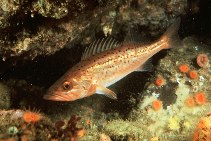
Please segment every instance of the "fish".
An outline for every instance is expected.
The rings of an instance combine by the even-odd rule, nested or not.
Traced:
[[[177,19],[158,40],[152,43],[144,43],[126,42],[120,43],[113,38],[105,38],[94,41],[88,48],[86,48],[81,58],[81,61],[71,68],[48,89],[46,93],[43,97],[45,100],[60,101],[73,101],[87,97],[88,97],[94,94],[101,94],[106,96],[112,99],[117,99],[117,94],[108,88],[106,88],[115,83],[134,71],[144,71],[149,70],[149,61],[152,56],[158,52],[164,49],[168,49],[172,48],[177,47],[180,42],[178,31],[180,23],[180,19],[181,18]]]

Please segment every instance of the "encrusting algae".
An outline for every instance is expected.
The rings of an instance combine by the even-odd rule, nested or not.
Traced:
[[[187,98],[185,102],[187,106],[191,107],[195,106],[195,101],[193,96],[191,96]]]

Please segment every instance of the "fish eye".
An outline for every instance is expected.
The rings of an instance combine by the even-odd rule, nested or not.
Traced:
[[[71,85],[70,82],[67,81],[63,83],[63,88],[64,90],[68,90],[71,89]]]

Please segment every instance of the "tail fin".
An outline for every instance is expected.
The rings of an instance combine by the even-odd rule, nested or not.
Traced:
[[[177,18],[175,22],[170,26],[161,38],[161,39],[166,40],[168,45],[163,48],[167,49],[177,47],[182,45],[181,41],[178,35],[178,31],[180,26],[181,19],[179,18]]]

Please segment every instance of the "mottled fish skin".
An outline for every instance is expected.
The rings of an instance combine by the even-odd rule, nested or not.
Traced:
[[[120,44],[116,47],[94,55],[81,61],[76,65],[68,71],[53,85],[49,89],[47,93],[43,98],[47,100],[62,101],[72,101],[86,97],[96,93],[105,95],[111,98],[116,99],[116,94],[112,91],[106,88],[129,74],[134,71],[138,69],[150,58],[159,51],[163,49],[168,49],[173,44],[172,39],[172,34],[177,31],[178,25],[173,25],[172,29],[167,30],[167,31],[158,41],[151,44],[145,44],[147,45],[139,44]]]

